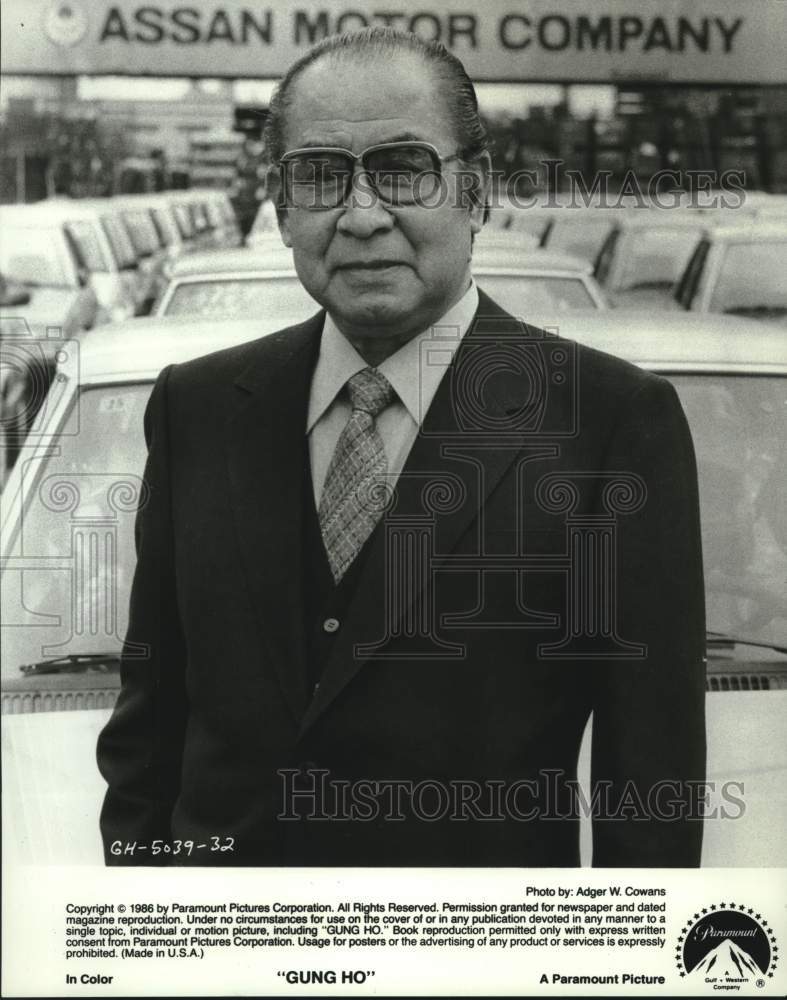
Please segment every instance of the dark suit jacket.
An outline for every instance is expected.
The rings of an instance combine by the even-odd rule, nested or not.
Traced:
[[[307,402],[323,315],[280,333],[162,371],[146,413],[148,500],[137,517],[138,556],[120,698],[97,747],[100,768],[109,785],[101,820],[107,863],[562,866],[578,864],[578,820],[570,796],[583,729],[593,714],[594,865],[698,865],[702,833],[691,783],[704,780],[704,609],[695,463],[690,435],[674,390],[667,381],[607,355],[524,328],[482,293],[476,320],[442,381],[397,486],[396,501],[371,538],[340,628],[327,637],[317,690],[308,684],[303,541]],[[156,839],[209,845],[167,856],[147,850],[118,855],[116,843],[150,845]],[[231,851],[209,849],[231,837]]]

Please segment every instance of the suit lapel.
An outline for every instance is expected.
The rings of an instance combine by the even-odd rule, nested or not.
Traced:
[[[307,453],[306,421],[311,376],[317,353],[324,315],[320,313],[305,323],[275,336],[278,341],[264,342],[255,358],[235,382],[236,407],[226,425],[229,491],[238,534],[243,567],[261,627],[263,645],[270,650],[284,696],[297,724],[302,717],[308,698],[303,628],[302,545],[303,469]]]
[[[429,512],[423,501],[428,494],[437,506],[450,492],[462,501],[435,515],[439,523],[433,568],[437,568],[469,528],[479,528],[484,503],[518,455],[524,442],[520,436],[502,441],[514,415],[529,404],[530,383],[500,361],[500,353],[514,339],[524,335],[523,326],[480,291],[478,311],[438,389],[396,486],[396,503],[375,531],[351,602],[318,689],[303,718],[301,735],[314,723],[371,656],[362,648],[374,646],[380,639],[380,607],[387,607],[392,630],[420,597],[425,581],[415,582],[406,597],[395,606],[386,594],[386,523],[395,518],[412,524]],[[473,393],[474,378],[482,377],[491,360],[501,376],[484,386],[482,428],[479,433],[477,409],[465,402]],[[449,461],[460,454],[468,458],[464,461]],[[490,431],[483,429],[484,420]]]

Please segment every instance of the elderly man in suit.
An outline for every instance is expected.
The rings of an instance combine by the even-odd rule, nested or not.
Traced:
[[[473,239],[483,226],[490,162],[473,88],[459,61],[440,46],[386,28],[326,39],[291,68],[272,102],[267,141],[281,172],[280,229],[304,286],[324,309],[286,331],[161,372],[146,413],[148,500],[137,516],[138,556],[120,698],[98,744],[99,765],[109,785],[101,820],[108,864],[569,866],[579,864],[579,812],[592,812],[594,865],[698,865],[702,833],[696,791],[705,774],[703,594],[694,457],[687,425],[670,383],[611,357],[543,334],[505,312],[475,286],[470,269]],[[593,715],[591,795],[576,790],[579,743]]]

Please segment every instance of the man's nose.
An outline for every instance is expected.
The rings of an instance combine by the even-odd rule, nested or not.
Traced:
[[[361,239],[367,239],[379,232],[393,229],[394,221],[393,216],[387,209],[372,186],[368,176],[359,166],[354,175],[350,192],[344,204],[344,209],[337,222],[337,230],[343,234]]]

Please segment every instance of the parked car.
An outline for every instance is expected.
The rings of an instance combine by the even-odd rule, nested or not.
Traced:
[[[614,306],[674,308],[673,290],[702,234],[708,222],[701,213],[650,209],[618,212],[595,261],[594,276],[607,293]]]
[[[50,325],[59,325],[67,336],[91,329],[100,317],[97,298],[90,285],[90,272],[79,245],[61,220],[28,205],[0,206],[0,271],[8,281],[39,291],[35,298],[36,313]]]
[[[266,318],[297,316],[302,320],[319,308],[300,283],[294,268],[291,253],[276,234],[254,249],[242,248],[196,252],[183,257],[173,264],[170,279],[155,310],[157,316],[187,315],[236,318],[262,316]]]
[[[137,258],[138,278],[137,303],[135,309],[135,315],[148,315],[166,283],[165,266],[169,259],[165,238],[155,223],[153,213],[146,194],[117,196],[111,200],[127,230]]]
[[[79,378],[70,379],[49,414],[48,436],[26,464],[14,470],[2,499],[2,637],[3,761],[6,861],[49,863],[101,863],[98,811],[105,788],[95,765],[95,739],[108,718],[119,684],[117,668],[134,565],[133,512],[144,493],[142,413],[156,373],[164,366],[264,335],[281,324],[260,314],[244,321],[216,322],[193,317],[134,320],[104,329],[85,344]],[[561,333],[664,374],[674,382],[692,427],[699,467],[709,629],[707,695],[710,781],[742,781],[746,812],[735,821],[707,821],[703,862],[707,866],[785,866],[787,853],[783,832],[787,815],[784,712],[787,700],[787,511],[781,499],[787,466],[787,341],[775,330],[741,318],[595,311],[562,313]],[[588,746],[586,738],[579,772],[587,774]]]
[[[513,234],[503,231],[481,232],[473,252],[473,273],[479,285],[495,300],[514,315],[527,319],[561,313],[568,310],[607,309],[607,302],[604,294],[592,275],[592,266],[586,260],[566,254],[534,248],[532,238],[524,234]]]
[[[784,326],[787,322],[787,219],[786,214],[782,222],[752,223],[730,227],[709,228],[705,230],[676,287],[675,298],[678,305],[684,309],[698,312],[725,313],[770,321]]]
[[[35,420],[54,371],[56,357],[66,343],[82,336],[103,318],[96,295],[90,283],[90,272],[79,245],[62,221],[27,205],[0,207],[0,271],[7,282],[26,290],[27,302],[17,298],[0,306],[0,346],[2,374],[2,392],[0,396],[0,419],[3,424],[3,447],[0,480],[5,478]]]
[[[32,217],[37,215],[46,220],[60,222],[76,245],[89,274],[89,279],[107,321],[120,321],[134,315],[137,301],[137,255],[127,231],[120,219],[116,202],[111,199],[80,199],[58,198],[38,202],[28,207]]]
[[[187,314],[238,317],[261,314],[278,315],[300,314],[304,318],[318,307],[302,287],[294,269],[291,252],[285,247],[276,233],[259,238],[253,248],[190,254],[173,265],[169,284],[156,308],[156,315]],[[548,315],[568,309],[606,308],[604,296],[592,277],[590,264],[575,258],[533,249],[530,241],[503,234],[492,234],[478,239],[474,255],[474,273],[481,287],[508,309],[523,317]]]

